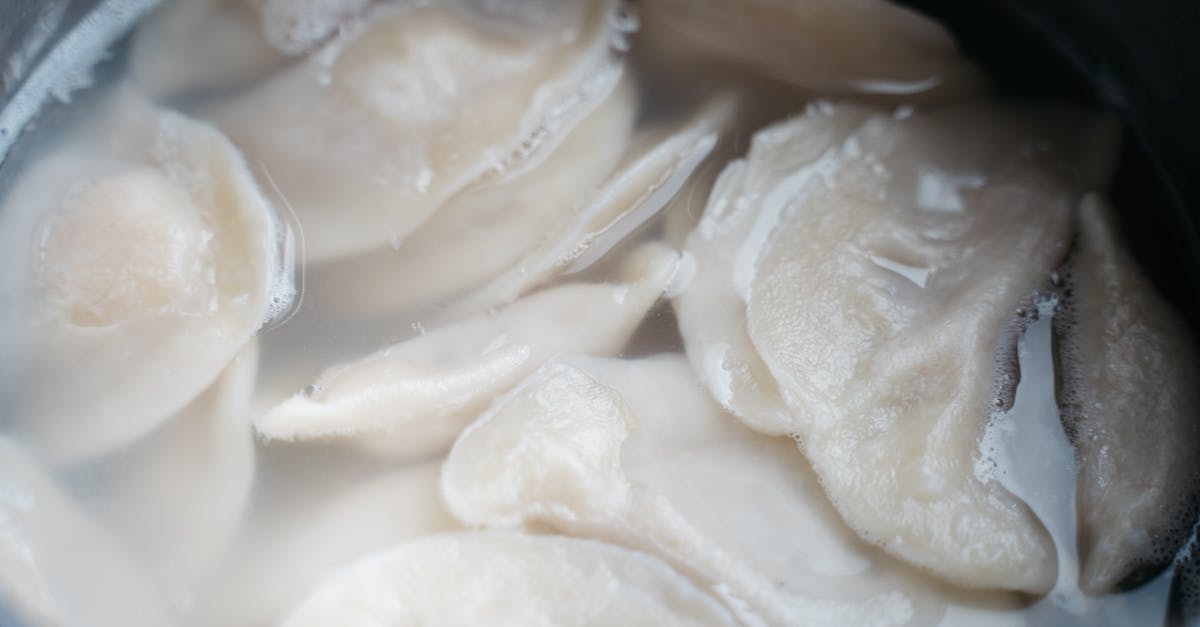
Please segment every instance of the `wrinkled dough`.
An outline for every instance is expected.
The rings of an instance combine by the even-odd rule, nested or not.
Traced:
[[[186,584],[205,574],[220,557],[235,533],[249,498],[254,475],[254,443],[249,421],[249,405],[257,373],[258,351],[256,339],[244,348],[213,385],[190,404],[116,460],[106,458],[82,470],[81,474],[95,474],[87,491],[87,504],[149,563],[157,565],[156,571],[166,579]]]
[[[276,231],[272,210],[255,186],[242,159],[224,137],[206,125],[155,108],[126,90],[120,90],[103,105],[97,124],[26,172],[0,210],[3,248],[13,253],[14,263],[0,274],[0,294],[15,312],[0,329],[4,345],[15,347],[12,383],[22,388],[9,419],[14,431],[54,463],[78,463],[137,440],[204,390],[271,314],[277,278]]]
[[[1078,473],[1077,497],[1082,559],[1081,588],[1090,594],[1106,594],[1130,575],[1144,576],[1170,562],[1189,535],[1195,520],[1200,474],[1195,464],[1200,455],[1200,373],[1192,339],[1183,322],[1162,299],[1121,247],[1110,210],[1094,195],[1081,202],[1078,248],[1069,265],[1071,296],[1066,300],[1067,313],[1055,317],[1055,335],[1062,386],[1058,393],[1064,421],[1076,450]]]
[[[560,142],[564,133],[590,112],[614,89],[622,70],[619,57],[610,50],[612,0],[574,0],[568,18],[545,29],[514,34],[497,25],[474,20],[451,7],[385,7],[348,34],[314,54],[312,58],[209,110],[209,115],[264,169],[263,177],[294,210],[304,233],[305,253],[310,263],[365,252],[390,244],[396,247],[450,197],[471,185],[517,167]]]
[[[289,609],[304,599],[304,595],[339,566],[400,542],[462,528],[445,510],[438,497],[438,464],[429,463],[405,467],[365,479],[338,482],[330,489],[315,489],[310,485],[300,492],[300,498],[252,513],[224,563],[204,585],[198,586],[191,625],[272,625],[282,620]],[[299,467],[289,472],[304,472]]]
[[[512,533],[465,532],[431,537],[397,546],[350,565],[330,578],[283,623],[287,627],[327,625],[549,625],[562,626],[641,625],[737,625],[730,613],[688,580],[651,556],[598,542],[553,536],[534,536]]]
[[[556,354],[580,352],[611,356],[621,349],[673,277],[679,259],[675,251],[653,242],[642,247],[626,260],[623,284],[566,284],[533,294],[496,313],[481,314],[377,352],[356,363],[334,367],[323,374],[307,393],[300,394],[272,409],[254,423],[259,434],[270,439],[306,439],[336,436],[357,436],[363,446],[387,455],[411,457],[444,451],[470,419],[474,418],[489,402]]]
[[[656,216],[680,189],[714,147],[719,132],[728,122],[734,110],[734,102],[727,98],[715,99],[684,123],[638,132],[616,169],[586,201],[558,220],[506,271],[483,286],[450,305],[442,315],[450,318],[459,317],[511,302],[531,289],[563,273],[581,270],[598,259],[637,228]]]
[[[1055,581],[1055,556],[1049,536],[1023,503],[994,482],[983,483],[971,472],[983,427],[1000,398],[997,391],[1016,309],[1063,259],[1069,242],[1070,212],[1084,185],[1097,175],[1089,162],[1080,166],[1075,152],[1088,126],[1060,112],[1031,113],[972,107],[903,117],[867,114],[851,107],[817,107],[806,116],[759,132],[743,168],[745,181],[798,151],[809,155],[807,164],[751,186],[729,180],[722,194],[715,194],[697,233],[716,232],[718,221],[753,220],[749,233],[731,258],[734,291],[745,297],[749,335],[792,412],[772,430],[795,434],[839,512],[861,535],[891,553],[960,585],[1045,592]],[[831,135],[824,149],[813,150],[813,137],[844,118],[862,120],[856,131]]]
[[[741,190],[763,188],[772,180],[786,176],[794,170],[808,164],[840,136],[851,132],[867,113],[847,111],[836,118],[814,120],[806,132],[797,136],[787,152],[760,160],[751,169],[745,161],[732,161],[718,176],[709,193],[703,220],[687,239],[684,252],[695,264],[694,280],[673,301],[688,356],[697,374],[720,404],[754,429],[770,434],[785,434],[788,430],[779,428],[789,420],[790,411],[783,403],[777,385],[752,344],[746,330],[745,293],[733,288],[735,280],[744,282],[742,264],[734,262],[750,240],[761,241],[763,234],[749,215],[749,206],[730,206]]]
[[[172,624],[173,617],[163,594],[143,565],[124,552],[116,541],[93,523],[83,511],[62,492],[25,451],[8,439],[0,439],[0,608],[0,618],[11,618],[31,627],[86,624],[101,627],[134,627]]]
[[[645,37],[656,39],[655,46],[684,57],[711,55],[747,66],[754,72],[819,93],[840,95],[857,94],[902,97],[909,101],[934,102],[961,98],[981,90],[982,79],[959,53],[951,37],[942,26],[915,12],[882,0],[738,0],[652,0],[641,5],[646,16]]]
[[[535,168],[459,194],[451,199],[396,250],[387,247],[371,253],[316,266],[309,275],[309,289],[319,290],[335,308],[370,314],[409,311],[462,297],[510,267],[580,207],[617,164],[626,147],[636,114],[637,94],[633,82],[627,79],[585,120]]]
[[[631,362],[572,356],[546,365],[495,405],[460,437],[445,465],[442,490],[450,510],[467,524],[500,527],[542,522],[571,534],[604,539],[658,554],[696,579],[709,583],[750,623],[785,624],[936,624],[948,602],[959,599],[880,555],[844,527],[790,440],[757,435],[741,426],[712,402],[681,358],[663,357]],[[773,531],[782,525],[793,531],[783,538]],[[1014,600],[997,598],[992,601],[1010,605]]]

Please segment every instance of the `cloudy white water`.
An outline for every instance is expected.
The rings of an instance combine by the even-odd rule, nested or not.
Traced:
[[[1049,531],[1057,550],[1058,576],[1053,590],[1023,611],[1031,625],[1054,625],[1064,627],[1143,625],[1156,625],[1164,622],[1173,574],[1173,567],[1133,591],[1096,598],[1085,594],[1079,588],[1080,561],[1077,547],[1076,480],[1073,448],[1064,431],[1055,398],[1051,325],[1058,299],[1053,296],[1038,303],[1039,318],[1027,328],[1017,344],[1021,377],[1013,404],[1009,411],[994,415],[981,443],[982,474],[988,475],[1026,502]]]

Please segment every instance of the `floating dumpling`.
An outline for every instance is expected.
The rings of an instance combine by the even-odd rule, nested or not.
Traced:
[[[528,523],[551,524],[560,531],[620,543],[659,555],[696,580],[706,582],[753,624],[936,624],[952,597],[860,541],[843,525],[790,439],[758,435],[738,423],[711,400],[682,358],[660,357],[636,361],[572,357],[548,364],[497,403],[459,438],[444,468],[443,493],[452,512],[467,524],[506,528]]]
[[[511,302],[522,294],[562,273],[582,270],[599,259],[634,231],[655,217],[681,189],[715,146],[720,132],[728,121],[735,107],[731,98],[718,98],[704,107],[680,127],[657,128],[639,133],[615,172],[583,203],[550,225],[533,246],[529,247],[508,270],[451,305],[443,315],[454,318]]]
[[[293,463],[260,469],[260,482],[265,474],[272,487],[272,498],[249,517],[226,560],[203,585],[196,586],[196,601],[189,625],[275,625],[315,586],[337,567],[395,544],[433,534],[462,529],[446,511],[438,496],[438,463],[418,464],[368,477],[340,477],[324,486],[312,479],[301,483],[295,480],[310,470],[303,465]],[[292,486],[293,497],[287,498],[288,487],[273,483],[281,479]]]
[[[117,542],[92,522],[76,504],[72,502],[18,445],[6,439],[0,439],[0,622],[40,627],[64,625],[95,625],[99,627],[122,627],[132,625],[165,625],[174,623],[165,595],[144,566],[122,550]]]
[[[263,170],[263,175],[298,215],[308,260],[314,262],[368,251],[388,245],[396,247],[448,199],[469,186],[535,164],[612,91],[622,74],[621,55],[610,47],[618,32],[614,0],[574,0],[557,5],[541,24],[516,27],[511,19],[484,20],[466,6],[384,7],[305,61],[208,111]]]
[[[209,385],[287,297],[277,261],[278,232],[271,208],[257,189],[239,153],[213,128],[155,108],[124,91],[111,98],[99,124],[81,139],[32,165],[0,208],[1,248],[11,253],[12,263],[0,272],[0,294],[8,310],[0,331],[13,375],[4,381],[18,390],[4,419],[18,435],[54,463],[78,462],[132,442],[187,404]]]
[[[680,362],[640,362],[622,370],[623,363],[573,359],[546,365],[490,409],[459,438],[443,469],[443,493],[452,513],[469,525],[509,527],[541,521],[567,533],[596,537],[654,552],[710,585],[722,585],[729,600],[746,604],[755,620],[792,625],[843,617],[851,622],[902,625],[913,612],[905,597],[865,599],[860,611],[804,597],[815,570],[852,573],[869,568],[868,558],[851,548],[837,522],[810,510],[808,497],[822,496],[814,483],[804,484],[803,460],[782,458],[768,438],[726,428],[722,411],[713,411],[701,389],[693,389],[690,371]],[[771,533],[754,532],[755,525],[789,524],[799,538],[810,532],[812,542],[796,549]],[[729,475],[720,471],[737,458],[744,462],[756,458],[755,463]],[[595,380],[596,370],[626,383],[620,390]],[[681,478],[690,470],[708,474],[694,485]],[[744,543],[755,536],[769,540],[770,550]],[[778,473],[780,465],[798,471],[796,480]],[[715,512],[709,507],[721,497],[732,497]],[[747,565],[756,558],[765,573]],[[793,494],[797,487],[812,494]]]
[[[129,69],[131,80],[140,89],[157,99],[191,95],[205,91],[233,88],[265,75],[287,64],[288,58],[284,52],[272,46],[263,34],[261,24],[250,0],[175,0],[163,4],[140,24],[133,38]]]
[[[502,533],[466,532],[425,538],[377,553],[334,574],[286,619],[285,627],[337,625],[528,625],[585,626],[632,625],[697,625],[714,626],[739,624],[730,613],[687,579],[653,557],[598,542],[570,538]]]
[[[468,190],[452,198],[396,250],[388,248],[314,267],[308,277],[309,288],[322,293],[336,308],[373,313],[410,311],[462,296],[515,264],[520,257],[572,217],[617,164],[624,152],[637,109],[637,93],[631,81],[626,80],[596,110],[567,135],[566,139],[533,169],[499,181]]]
[[[254,473],[254,438],[249,419],[250,401],[257,374],[258,342],[252,342],[235,358],[216,382],[183,410],[115,459],[104,458],[79,470],[80,482],[86,484],[86,503],[132,547],[166,579],[186,586],[208,571],[225,550],[239,524],[250,495]]]
[[[565,284],[529,296],[496,313],[487,313],[440,328],[371,355],[358,362],[330,368],[309,390],[282,403],[255,421],[255,428],[262,437],[287,440],[355,436],[368,448],[395,455],[410,456],[443,452],[469,421],[478,415],[495,396],[504,392],[556,354],[582,352],[609,356],[621,350],[648,311],[660,297],[675,274],[679,254],[663,245],[651,243],[636,251],[626,262],[625,283]]]
[[[1058,392],[1064,423],[1076,449],[1078,472],[1077,500],[1082,558],[1081,588],[1091,594],[1106,594],[1129,578],[1142,579],[1169,563],[1186,540],[1194,525],[1200,476],[1196,461],[1200,455],[1200,371],[1193,341],[1183,322],[1158,295],[1123,249],[1108,211],[1097,197],[1087,197],[1080,206],[1078,248],[1068,265],[1070,294],[1066,299],[1066,314],[1054,318],[1061,386]]]
[[[1055,581],[1055,554],[1049,536],[1023,503],[994,482],[984,483],[971,473],[983,428],[991,412],[1008,402],[1002,376],[1007,373],[1017,309],[1063,260],[1069,244],[1071,212],[1081,193],[1102,179],[1112,153],[1107,127],[1064,112],[1025,112],[973,107],[888,115],[853,107],[821,104],[803,116],[758,132],[746,160],[731,164],[714,187],[704,218],[687,241],[699,267],[693,289],[676,301],[689,356],[715,397],[756,430],[796,436],[840,514],[861,536],[897,556],[963,586],[1045,592]]]
[[[739,63],[765,76],[823,94],[862,94],[901,95],[908,99],[943,100],[977,91],[982,82],[957,49],[953,40],[943,27],[914,11],[883,0],[651,0],[642,4],[648,45],[665,49],[666,54],[693,56],[699,52]]]

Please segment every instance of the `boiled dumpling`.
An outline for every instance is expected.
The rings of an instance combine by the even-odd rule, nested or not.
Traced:
[[[732,163],[716,184],[703,219],[687,242],[700,267],[694,292],[677,300],[682,330],[693,364],[717,397],[749,425],[764,432],[796,436],[841,515],[864,537],[891,553],[961,585],[1044,592],[1054,583],[1055,559],[1049,536],[1021,501],[995,483],[982,483],[971,471],[986,418],[1006,401],[1002,378],[1018,307],[1061,261],[1069,243],[1071,210],[1081,191],[1101,181],[1113,151],[1105,131],[1065,112],[1041,114],[969,107],[922,114],[887,115],[854,107],[822,104],[801,117],[759,132],[745,161]],[[724,268],[725,276],[702,283],[706,267]]]
[[[377,0],[174,0],[166,3],[139,25],[133,39],[130,63],[131,80],[141,89],[157,98],[185,98],[208,92],[219,92],[242,87],[285,67],[301,54],[310,52],[364,16]]]
[[[636,251],[626,263],[626,283],[566,284],[533,294],[496,313],[481,314],[377,352],[358,362],[331,368],[308,391],[282,403],[255,421],[257,432],[266,438],[291,440],[357,435],[365,447],[394,455],[411,456],[441,452],[489,402],[556,354],[580,352],[610,355],[619,351],[673,278],[678,260],[677,252],[653,242]]]
[[[651,0],[641,5],[646,16],[645,35],[656,48],[666,48],[669,54],[692,56],[702,53],[745,65],[754,72],[822,94],[894,95],[917,100],[945,100],[978,91],[982,82],[974,70],[958,52],[951,36],[937,23],[913,11],[884,0],[740,0]]]
[[[666,356],[634,361],[572,357],[547,365],[487,413],[460,438],[445,465],[443,489],[450,510],[469,524],[507,527],[523,523],[548,523],[564,532],[609,540],[658,554],[688,574],[711,585],[744,614],[768,624],[936,624],[951,596],[858,540],[841,522],[790,439],[761,436],[740,425],[712,402],[682,358]]]
[[[268,475],[275,471],[291,486],[272,485],[271,498],[260,501],[260,510],[253,512],[225,561],[203,585],[196,586],[195,611],[190,617],[189,625],[274,625],[284,618],[288,609],[303,599],[304,595],[334,569],[346,563],[395,544],[428,535],[462,528],[445,510],[438,497],[438,464],[422,463],[367,477],[338,478],[325,487],[309,476],[302,484],[295,479],[308,471],[305,465],[287,464],[265,469]],[[279,497],[290,491],[295,497]]]
[[[472,184],[488,182],[489,177],[534,164],[612,91],[623,71],[619,56],[609,45],[618,32],[613,20],[614,0],[573,0],[560,6],[543,25],[513,30],[511,22],[478,19],[469,8],[450,6],[404,7],[387,5],[301,64],[208,111],[263,170],[263,177],[295,211],[304,234],[305,253],[310,263],[365,252],[390,244],[396,247],[450,197]]]
[[[1130,577],[1143,578],[1171,561],[1193,527],[1200,476],[1195,462],[1200,456],[1200,374],[1197,356],[1184,323],[1157,294],[1122,248],[1109,211],[1097,197],[1090,197],[1081,204],[1078,248],[1069,265],[1067,312],[1054,318],[1062,390],[1058,392],[1065,425],[1076,449],[1079,470],[1077,496],[1082,564],[1080,587],[1090,594],[1106,594]]]
[[[85,503],[142,555],[161,576],[182,586],[194,581],[210,569],[231,540],[250,496],[254,473],[254,440],[249,421],[249,405],[257,373],[257,342],[252,342],[234,359],[211,388],[117,459],[103,459],[74,473],[85,486]]]
[[[715,146],[718,135],[734,111],[734,102],[728,98],[719,98],[708,104],[680,127],[671,126],[644,131],[637,136],[619,166],[587,201],[553,223],[535,244],[527,249],[507,271],[448,307],[441,315],[450,318],[459,317],[511,302],[522,294],[562,273],[583,269],[600,258],[632,232],[656,216],[682,187]]]
[[[72,502],[18,445],[6,439],[0,439],[0,622],[12,621],[31,627],[86,624],[109,627],[135,627],[172,624],[173,615],[163,591],[153,580],[144,566],[122,550],[117,542],[92,522],[76,504]]]
[[[560,537],[497,533],[468,532],[430,537],[391,548],[357,562],[334,574],[284,621],[286,627],[336,625],[470,625],[481,624],[511,626],[702,625],[738,625],[730,613],[685,578],[651,556],[597,542]]]
[[[281,303],[276,253],[279,236],[271,209],[255,186],[242,159],[225,138],[210,127],[153,107],[123,90],[110,100],[99,124],[78,140],[33,165],[0,208],[3,249],[11,252],[13,263],[0,272],[0,291],[9,313],[0,327],[0,343],[9,352],[13,405],[5,418],[17,434],[54,462],[77,462],[124,445],[144,435],[203,391]]]
[[[452,198],[396,250],[388,248],[318,266],[309,273],[309,288],[321,292],[333,307],[369,313],[408,311],[463,296],[511,266],[550,231],[572,217],[572,213],[617,165],[631,133],[637,106],[637,93],[631,81],[626,80],[537,167],[504,180],[465,191]]]
[[[131,80],[139,89],[156,98],[171,98],[240,86],[286,65],[288,58],[284,52],[272,46],[263,35],[260,21],[250,0],[174,0],[164,4],[138,25],[131,47],[129,69]]]
[[[695,528],[673,503],[626,473],[634,431],[645,428],[650,439],[663,430],[692,446],[703,446],[706,438],[684,425],[665,423],[662,416],[636,413],[619,391],[595,380],[589,372],[569,363],[549,363],[497,403],[459,438],[444,467],[443,493],[451,512],[468,524],[510,528],[525,523],[550,523],[568,533],[592,535],[656,552],[690,573],[716,585],[724,583],[724,595],[735,607],[742,603],[755,621],[783,624],[829,623],[842,609],[839,604],[789,595],[737,558],[738,546],[721,546]],[[846,607],[843,617],[855,623],[902,624],[911,614],[911,605],[902,595],[865,600],[860,612]],[[865,561],[852,552],[814,550],[807,558],[853,570]],[[687,394],[659,377],[650,380],[664,400],[680,404]],[[675,415],[694,421],[698,416],[688,403]],[[805,579],[788,572],[791,582]]]

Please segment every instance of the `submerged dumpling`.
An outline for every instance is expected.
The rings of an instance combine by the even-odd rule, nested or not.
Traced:
[[[673,277],[678,259],[677,252],[653,242],[636,251],[626,262],[625,283],[566,283],[529,296],[495,313],[481,314],[377,352],[357,362],[330,368],[309,390],[282,403],[255,421],[255,429],[265,438],[290,440],[359,435],[363,445],[380,452],[409,456],[441,452],[489,402],[556,354],[581,352],[608,355],[618,353]]]
[[[1058,394],[1065,424],[1076,450],[1078,474],[1077,498],[1082,559],[1081,588],[1091,594],[1106,594],[1130,577],[1141,579],[1170,562],[1193,528],[1200,478],[1196,460],[1200,458],[1200,363],[1184,323],[1158,295],[1122,248],[1109,211],[1097,197],[1089,197],[1081,204],[1077,250],[1069,263],[1067,313],[1054,319],[1061,387]]]
[[[107,627],[166,625],[175,622],[164,592],[144,566],[129,555],[60,490],[24,450],[12,441],[0,438],[0,622],[12,621],[31,627],[86,624]]]
[[[431,306],[464,295],[517,263],[521,256],[569,220],[620,161],[632,129],[637,107],[637,93],[631,80],[626,80],[592,113],[566,136],[565,140],[534,169],[460,193],[451,199],[396,249],[387,248],[318,266],[309,273],[309,288],[320,291],[333,307],[367,313],[398,312]]]
[[[459,5],[385,6],[307,60],[208,112],[263,169],[263,175],[295,212],[303,230],[306,257],[315,262],[399,244],[449,198],[474,183],[534,164],[612,91],[623,72],[619,54],[609,46],[619,33],[612,17],[615,0],[574,0],[556,4],[537,26],[516,23],[513,16],[484,19],[474,9]]]
[[[319,465],[313,466],[311,455],[301,464],[280,464],[264,469],[271,496],[263,499],[242,528],[241,534],[221,565],[203,585],[196,586],[195,601],[188,625],[277,625],[303,596],[337,567],[395,544],[438,533],[462,529],[447,512],[438,497],[438,463],[417,464],[367,477],[338,478],[327,485],[305,473],[317,470],[323,475],[331,471]]]
[[[115,459],[105,458],[73,474],[82,476],[88,505],[167,580],[183,585],[194,581],[208,571],[225,550],[241,518],[250,495],[254,474],[254,438],[249,419],[249,405],[257,374],[258,342],[252,342],[236,356],[217,381],[183,410]]]
[[[937,624],[951,596],[857,539],[829,504],[811,472],[789,439],[768,437],[747,430],[712,401],[681,357],[665,356],[634,361],[571,357],[546,365],[493,407],[459,439],[444,468],[443,492],[450,510],[467,524],[507,527],[527,523],[547,523],[564,532],[613,541],[658,554],[697,580],[708,582],[752,624]]]
[[[6,393],[12,405],[5,418],[16,433],[54,463],[78,462],[134,441],[202,392],[287,297],[286,285],[278,284],[277,229],[271,209],[254,184],[242,158],[223,136],[206,125],[157,109],[123,91],[109,101],[100,123],[81,138],[31,166],[1,207],[3,247],[14,261],[0,273],[0,293],[9,311],[0,328],[0,341],[14,362]]]
[[[1018,308],[1064,258],[1069,243],[1071,211],[1081,192],[1102,179],[1112,147],[1084,121],[1060,113],[1035,114],[973,107],[891,116],[849,106],[818,105],[804,116],[759,132],[746,160],[729,165],[714,188],[704,218],[687,241],[699,267],[693,290],[677,299],[681,328],[692,363],[718,399],[756,430],[796,436],[842,517],[865,538],[891,553],[961,585],[1044,592],[1054,583],[1055,557],[1048,535],[1022,502],[995,483],[981,483],[971,469],[987,416],[1006,402],[1003,382]]]
[[[134,36],[130,56],[131,81],[154,98],[186,98],[198,94],[246,87],[250,83],[284,67],[297,56],[314,50],[363,17],[377,0],[175,0],[165,3],[140,24]]]
[[[140,89],[155,98],[170,98],[204,91],[235,87],[265,75],[286,64],[288,56],[265,40],[252,2],[248,0],[176,0],[165,3],[139,24],[132,41],[129,69],[131,80]]]
[[[616,170],[580,204],[551,224],[536,242],[522,253],[511,267],[481,287],[453,303],[442,315],[452,319],[511,302],[526,292],[560,274],[584,269],[599,259],[634,231],[655,217],[684,185],[716,145],[718,135],[733,113],[735,106],[731,98],[718,98],[709,103],[684,123],[642,131],[634,139]]]
[[[513,625],[600,626],[615,625],[737,625],[730,613],[681,575],[651,556],[598,542],[559,537],[500,533],[467,532],[429,537],[377,553],[334,574],[286,619],[285,627],[337,625]]]
[[[954,41],[942,26],[912,10],[882,0],[651,0],[641,4],[646,24],[646,36],[656,48],[665,48],[667,53],[690,56],[700,51],[748,66],[754,72],[822,94],[866,94],[897,95],[926,100],[944,100],[977,90],[981,81],[957,50]]]

